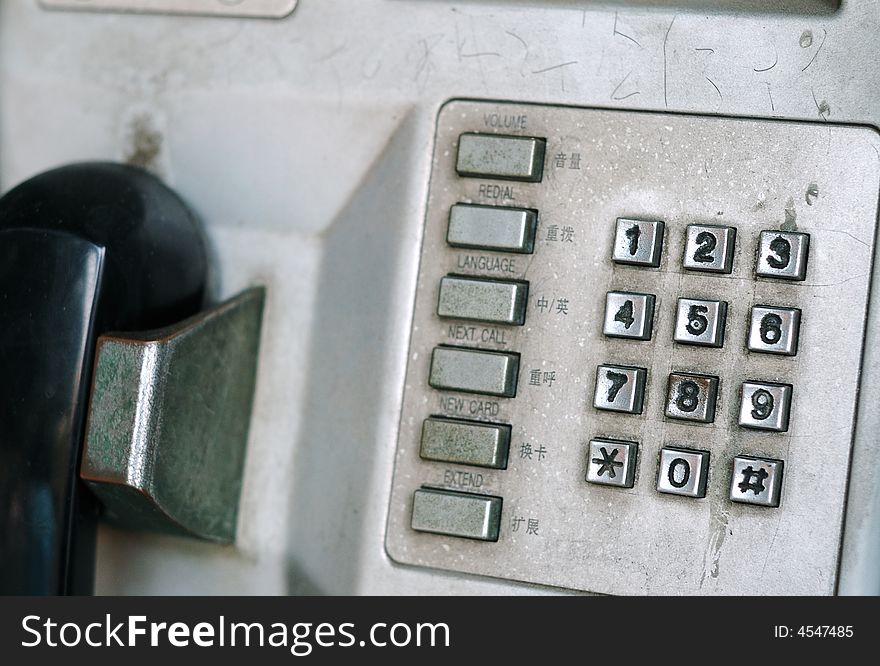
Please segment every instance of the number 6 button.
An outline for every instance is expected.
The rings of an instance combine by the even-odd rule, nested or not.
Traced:
[[[764,382],[747,381],[743,383],[739,421],[739,425],[746,428],[779,432],[784,432],[788,430],[789,418],[792,390],[792,385]]]
[[[761,231],[756,269],[756,276],[801,281],[805,279],[809,248],[809,234],[789,232]]]
[[[769,353],[793,356],[797,353],[801,312],[800,309],[759,305],[755,305],[752,309],[748,342],[748,349],[754,352]]]
[[[719,381],[718,377],[685,373],[672,373],[669,377],[665,415],[670,418],[705,423],[710,423],[714,421]]]

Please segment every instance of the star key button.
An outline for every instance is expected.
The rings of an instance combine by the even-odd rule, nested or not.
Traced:
[[[587,467],[586,482],[596,484],[624,488],[633,488],[638,445],[636,442],[623,441],[601,438],[595,438],[590,441]]]

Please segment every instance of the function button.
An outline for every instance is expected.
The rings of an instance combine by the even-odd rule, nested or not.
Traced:
[[[447,276],[441,279],[437,313],[439,317],[454,318],[497,324],[521,325],[525,322],[528,283],[520,281],[506,281],[455,276]]]
[[[502,507],[502,498],[427,488],[422,488],[414,492],[411,528],[417,531],[494,542],[498,540]]]
[[[669,377],[665,415],[670,418],[703,423],[710,423],[714,421],[719,382],[719,377],[685,373],[672,373]]]
[[[712,225],[688,225],[686,233],[686,244],[682,263],[684,268],[689,270],[722,273],[731,273],[732,269],[736,235],[736,229],[731,227]]]
[[[805,280],[809,250],[809,235],[804,233],[790,232],[762,231],[760,235],[758,257],[755,271],[757,276],[798,281]]]
[[[801,313],[800,309],[774,306],[756,305],[752,308],[748,341],[748,349],[755,352],[776,354],[793,356],[797,354]]]
[[[435,389],[484,394],[502,397],[514,397],[516,393],[519,365],[519,355],[514,353],[502,353],[448,346],[437,346],[433,351],[429,379],[429,385]]]
[[[599,365],[597,371],[597,376],[593,407],[597,409],[635,414],[641,414],[643,407],[647,372],[645,368],[610,365]]]
[[[597,438],[590,441],[587,468],[586,481],[590,483],[625,488],[633,488],[634,479],[638,446],[636,442],[621,441],[610,439]]]
[[[703,498],[706,494],[707,480],[710,454],[708,452],[670,447],[661,449],[660,458],[660,463],[656,488],[658,492],[685,496],[693,498]]]
[[[780,502],[780,495],[784,464],[782,460],[764,459],[748,456],[736,456],[733,462],[733,473],[730,492],[730,499],[735,502],[770,507],[778,507]]]
[[[459,138],[456,170],[459,175],[465,177],[487,177],[496,179],[538,182],[542,180],[546,140],[538,138],[474,133],[464,133]]]
[[[655,302],[655,296],[650,294],[611,291],[607,292],[603,332],[607,337],[624,338],[638,340],[650,340],[652,336],[652,331]]]
[[[421,459],[506,470],[507,465],[511,432],[511,425],[477,422],[437,417],[429,417],[423,422],[420,453]]]
[[[786,384],[749,381],[743,383],[739,421],[739,425],[746,428],[779,432],[784,432],[788,430],[790,408],[793,386]]]
[[[719,347],[723,345],[726,322],[727,308],[727,303],[723,301],[678,298],[678,302],[674,336],[675,343],[713,347]]]
[[[537,222],[537,212],[529,209],[463,204],[452,205],[450,211],[447,238],[448,244],[453,247],[470,248],[517,253],[533,253]]]
[[[664,221],[643,221],[625,218],[618,218],[616,224],[616,232],[612,258],[615,263],[649,267],[659,267],[661,258],[664,230]]]

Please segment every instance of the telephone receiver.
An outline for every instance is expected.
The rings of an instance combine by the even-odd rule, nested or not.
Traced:
[[[199,312],[205,296],[208,265],[205,240],[196,217],[176,194],[149,173],[133,167],[109,163],[82,163],[55,169],[24,182],[0,198],[0,490],[0,589],[5,594],[91,594],[94,580],[97,503],[79,477],[97,336],[109,331],[135,331],[166,326]]]

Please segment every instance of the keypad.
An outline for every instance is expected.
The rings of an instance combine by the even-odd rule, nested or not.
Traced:
[[[405,563],[610,594],[819,593],[833,592],[852,438],[880,177],[875,151],[880,140],[871,130],[838,126],[461,101],[440,111],[413,314],[386,544],[391,559]],[[834,194],[804,203],[796,188],[807,178]],[[798,226],[780,222],[793,197]],[[784,161],[766,149],[768,139],[786,148]],[[865,178],[841,177],[856,162]],[[822,575],[802,577],[803,561]]]

